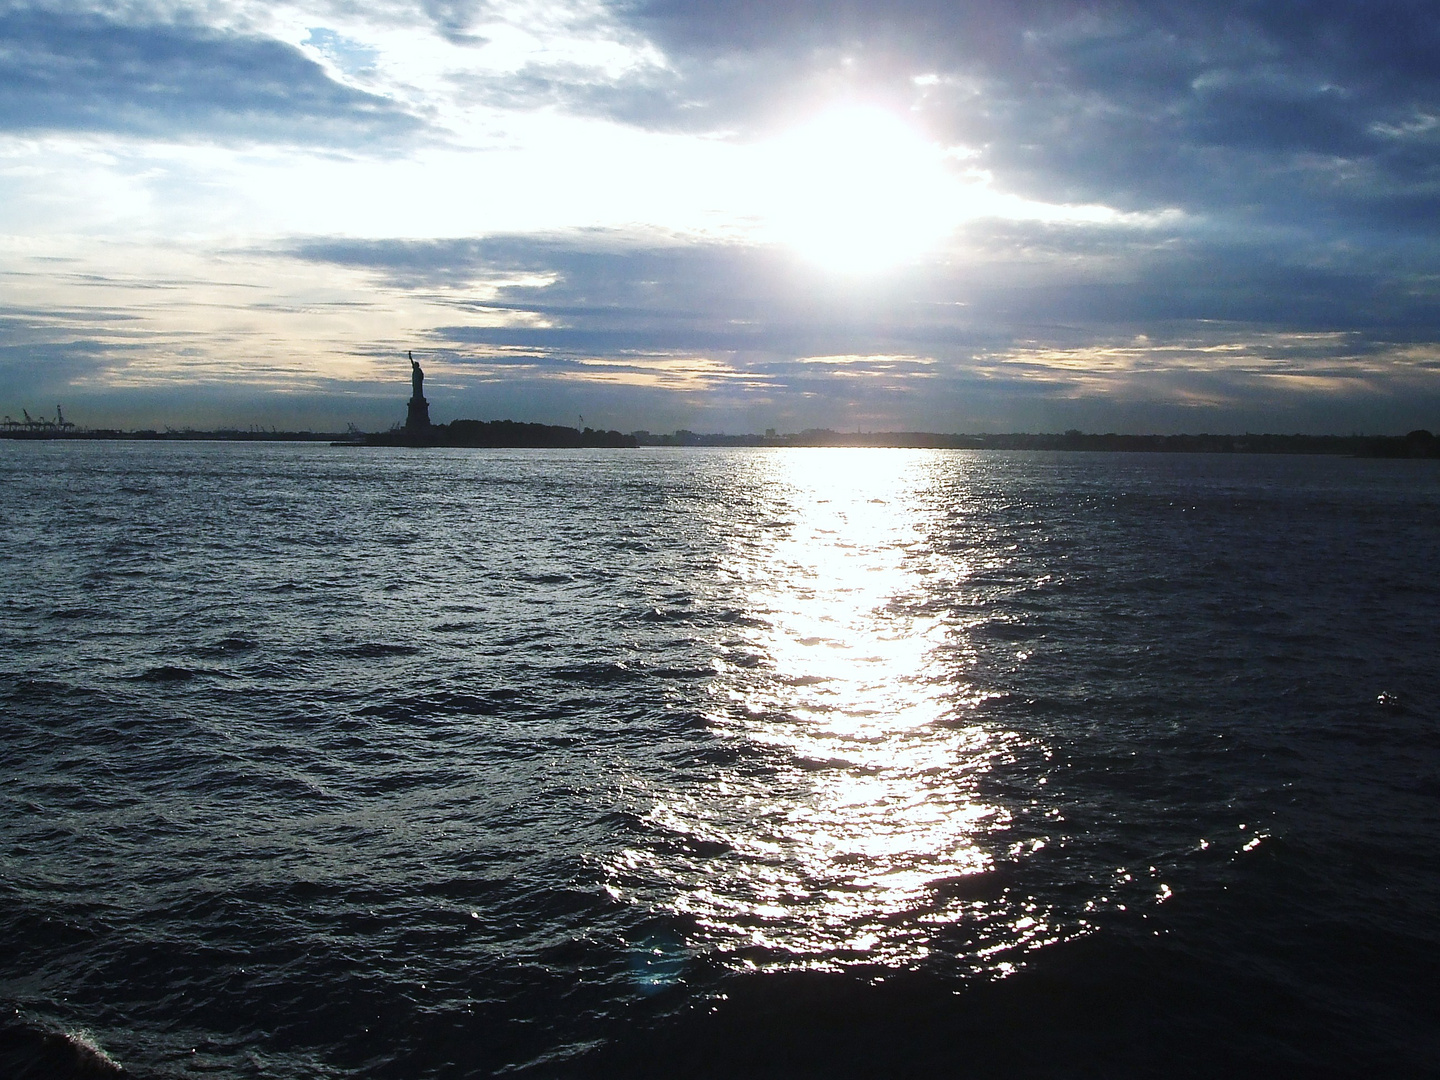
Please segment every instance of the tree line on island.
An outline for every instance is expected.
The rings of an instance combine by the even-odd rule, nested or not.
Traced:
[[[503,420],[485,421],[462,419],[445,424],[431,424],[422,428],[400,427],[387,432],[368,434],[342,441],[374,446],[411,446],[489,448],[577,448],[584,447],[607,448],[635,447],[639,444],[636,436],[619,432]]]

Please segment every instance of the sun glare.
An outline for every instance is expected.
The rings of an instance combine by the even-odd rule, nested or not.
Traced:
[[[884,270],[922,254],[943,239],[963,217],[967,191],[947,170],[944,149],[927,141],[896,116],[874,107],[855,107],[830,112],[772,142],[767,148],[768,217],[771,236],[825,267],[847,273]]]

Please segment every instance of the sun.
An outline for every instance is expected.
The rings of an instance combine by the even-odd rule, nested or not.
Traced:
[[[765,147],[767,230],[771,237],[794,248],[805,257],[839,273],[879,272],[912,259],[937,245],[966,215],[967,192],[948,168],[945,149],[925,139],[902,119],[878,107],[858,106],[830,111],[772,141]]]

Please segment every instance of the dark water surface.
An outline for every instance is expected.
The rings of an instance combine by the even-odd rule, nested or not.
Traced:
[[[0,1074],[48,1076],[83,1037],[135,1075],[169,1077],[1431,1075],[1440,1056],[1440,468],[1434,463],[1284,457],[1012,454],[884,450],[405,451],[268,444],[0,443]]]

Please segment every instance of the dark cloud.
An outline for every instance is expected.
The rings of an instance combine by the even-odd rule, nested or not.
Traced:
[[[9,343],[14,327],[11,319],[0,320],[0,366],[0,399],[13,409],[18,418],[21,406],[33,411],[43,407],[48,413],[55,400],[68,396],[73,381],[90,375],[102,362],[116,352],[113,344],[94,339],[77,338],[59,342],[30,342],[22,345]]]
[[[374,268],[393,284],[422,291],[522,273],[554,280],[552,284],[502,287],[494,299],[466,300],[463,293],[446,293],[445,302],[470,313],[516,312],[542,318],[548,328],[468,326],[442,332],[470,343],[557,350],[569,354],[607,355],[629,351],[766,351],[803,355],[820,352],[880,351],[940,339],[953,344],[962,332],[954,323],[944,283],[930,276],[897,279],[883,286],[826,281],[784,251],[723,244],[647,248],[604,244],[601,236],[579,239],[504,237],[470,241],[312,242],[296,250],[305,259]]]
[[[435,27],[448,39],[459,42],[473,42],[478,41],[470,30],[489,6],[479,0],[422,0],[421,7],[425,14]]]
[[[303,259],[371,269],[406,290],[448,289],[509,274],[537,275],[553,284],[504,286],[494,299],[474,300],[449,292],[446,302],[474,311],[509,310],[543,317],[548,328],[475,329],[473,341],[520,346],[540,344],[605,351],[636,348],[745,349],[761,342],[780,350],[866,351],[960,343],[989,344],[1043,325],[1071,325],[1096,330],[1163,324],[1222,322],[1293,331],[1333,330],[1414,341],[1440,335],[1440,291],[1423,248],[1407,255],[1391,250],[1360,252],[1317,245],[1274,232],[1226,241],[1206,236],[1009,223],[973,227],[961,255],[879,281],[850,282],[825,275],[781,250],[717,244],[647,248],[605,243],[604,234],[564,238],[507,237],[448,241],[310,241],[294,250]]]
[[[0,13],[0,131],[68,130],[114,131],[171,137],[175,135],[265,139],[282,142],[354,143],[399,135],[417,129],[417,121],[389,101],[333,82],[323,69],[294,48],[271,39],[219,32],[189,24],[126,25],[95,15],[64,14],[24,9]]]

